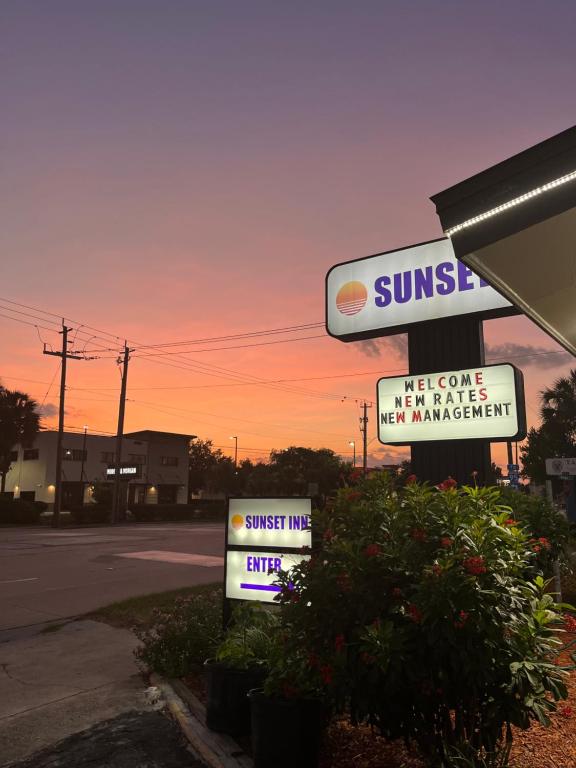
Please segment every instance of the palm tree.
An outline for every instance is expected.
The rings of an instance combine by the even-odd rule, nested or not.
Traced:
[[[20,444],[24,447],[30,447],[34,440],[40,428],[40,416],[37,411],[38,403],[26,394],[18,391],[10,391],[0,385],[0,493],[5,493],[6,476],[10,468],[11,462],[10,455],[16,445]]]
[[[542,422],[540,427],[530,429],[527,441],[522,450],[523,474],[529,476],[533,481],[542,483],[546,480],[545,459],[555,457],[574,457],[576,453],[576,369],[572,369],[568,376],[557,379],[551,387],[540,392],[541,403],[540,414]]]
[[[564,436],[569,443],[574,443],[576,438],[576,369],[572,369],[568,376],[557,379],[552,387],[541,392],[541,406],[540,410],[542,422],[548,425],[553,432],[557,431]]]

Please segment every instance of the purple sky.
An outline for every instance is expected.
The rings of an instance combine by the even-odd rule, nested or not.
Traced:
[[[573,124],[576,5],[566,2],[337,2],[126,0],[6,0],[0,6],[2,125],[0,195],[1,210],[2,296],[149,342],[188,339],[323,320],[324,272],[337,262],[437,237],[441,229],[428,196]],[[260,436],[244,436],[241,444],[265,450],[298,441],[346,451],[346,437],[359,440],[356,411],[327,402],[239,389],[217,395],[207,389],[166,395],[181,417],[128,407],[128,425],[196,432],[223,444],[243,429],[237,414],[260,424]],[[264,377],[310,377],[401,366],[404,353],[385,344],[378,358],[367,359],[368,348],[319,339],[295,344],[203,354],[203,361]],[[53,374],[54,358],[43,358],[35,330],[0,318],[1,378],[8,387],[30,378],[27,390],[41,399]],[[94,429],[114,430],[118,376],[112,360],[76,364],[70,385],[110,389],[107,402],[70,399],[70,423],[90,422]],[[523,319],[487,323],[489,343],[556,348],[552,341]],[[568,369],[565,355],[556,359],[528,358],[525,370],[530,420],[534,422],[537,390]],[[132,386],[178,385],[183,374],[140,362],[133,367]],[[353,397],[373,397],[376,376],[323,382],[315,388]],[[143,391],[142,399],[163,406],[160,394]],[[197,413],[222,414],[201,427]],[[190,386],[210,379],[185,374]],[[374,453],[375,462],[390,454],[384,447]],[[314,421],[317,435],[299,433]]]

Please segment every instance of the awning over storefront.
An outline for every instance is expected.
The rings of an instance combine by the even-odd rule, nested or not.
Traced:
[[[432,197],[444,231],[451,238],[456,256],[493,286],[569,351],[576,356],[576,126],[565,131],[466,180]]]

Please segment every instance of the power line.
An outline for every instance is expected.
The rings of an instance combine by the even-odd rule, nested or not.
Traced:
[[[244,349],[261,346],[265,346],[289,343],[314,339],[324,339],[328,338],[326,334],[318,334],[316,335],[300,337],[264,342],[258,342],[240,345],[236,345],[224,347],[214,347],[205,349],[183,350],[178,352],[168,351],[163,351],[152,354],[134,355],[140,358],[155,356],[155,357],[164,356],[181,355],[188,354],[239,349]],[[141,349],[147,347],[139,347]]]
[[[140,349],[150,349],[165,348],[177,346],[183,346],[211,342],[221,342],[272,335],[284,334],[305,331],[324,326],[324,322],[309,323],[266,330],[247,332],[236,334],[229,334],[221,336],[211,337],[153,344],[139,346]],[[113,347],[106,351],[116,351]]]
[[[145,357],[158,364],[165,365],[219,378],[258,382],[265,381],[249,374],[245,374],[216,366],[185,358],[181,352],[175,354],[181,365],[153,359],[162,353],[156,353],[142,356],[135,355],[134,357]],[[345,400],[349,396],[330,393],[323,393],[302,388],[287,387],[282,385],[269,385],[273,388],[293,394],[333,400]],[[0,299],[14,305],[44,313],[44,310],[37,310],[33,307],[8,300]],[[85,328],[107,333],[86,324],[81,324]],[[140,343],[130,338],[130,341],[139,347]],[[50,316],[60,317],[54,313],[48,313]],[[109,334],[114,340],[120,337]],[[17,312],[18,310],[7,310]],[[46,330],[56,330],[48,328]]]

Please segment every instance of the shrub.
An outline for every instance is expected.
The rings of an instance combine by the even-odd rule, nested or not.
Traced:
[[[137,659],[149,669],[171,677],[184,676],[200,666],[206,659],[214,656],[215,651],[222,639],[222,597],[221,590],[215,589],[177,600],[172,608],[155,612],[151,626],[144,630],[137,630],[136,633],[143,645],[135,651]]]
[[[512,724],[526,729],[534,719],[546,724],[557,699],[566,697],[565,672],[553,664],[560,644],[552,628],[562,620],[539,572],[537,558],[527,534],[512,519],[509,509],[501,505],[499,491],[492,488],[454,488],[448,482],[441,491],[411,482],[402,491],[395,491],[386,476],[375,476],[339,493],[332,511],[312,518],[316,536],[322,539],[322,550],[313,552],[312,558],[279,577],[283,652],[271,674],[277,688],[283,683],[294,689],[318,690],[337,707],[348,708],[354,721],[367,720],[389,738],[415,742],[431,765],[459,765],[464,757],[472,767],[495,758],[506,764]]]
[[[569,564],[570,536],[570,525],[562,513],[557,511],[542,497],[527,494],[507,488],[501,488],[500,492],[499,503],[507,506],[511,509],[512,517],[529,536],[531,547],[537,555],[535,562],[547,577],[552,574],[554,561],[558,560],[566,569]]]
[[[105,505],[95,504],[89,504],[81,506],[70,508],[70,514],[74,523],[81,524],[96,524],[109,523],[111,518],[111,511],[109,507]]]
[[[274,640],[274,634],[278,624],[278,616],[258,603],[247,602],[239,604],[233,612],[231,624],[216,652],[216,660],[236,669],[246,669],[256,666],[267,666],[271,657]]]
[[[199,500],[191,504],[148,504],[128,505],[128,508],[136,522],[184,521],[203,520],[224,520],[226,509],[226,502],[219,500]]]
[[[0,499],[0,524],[11,524],[22,525],[37,524],[40,518],[41,510],[37,507],[35,502],[24,501],[8,499]]]

